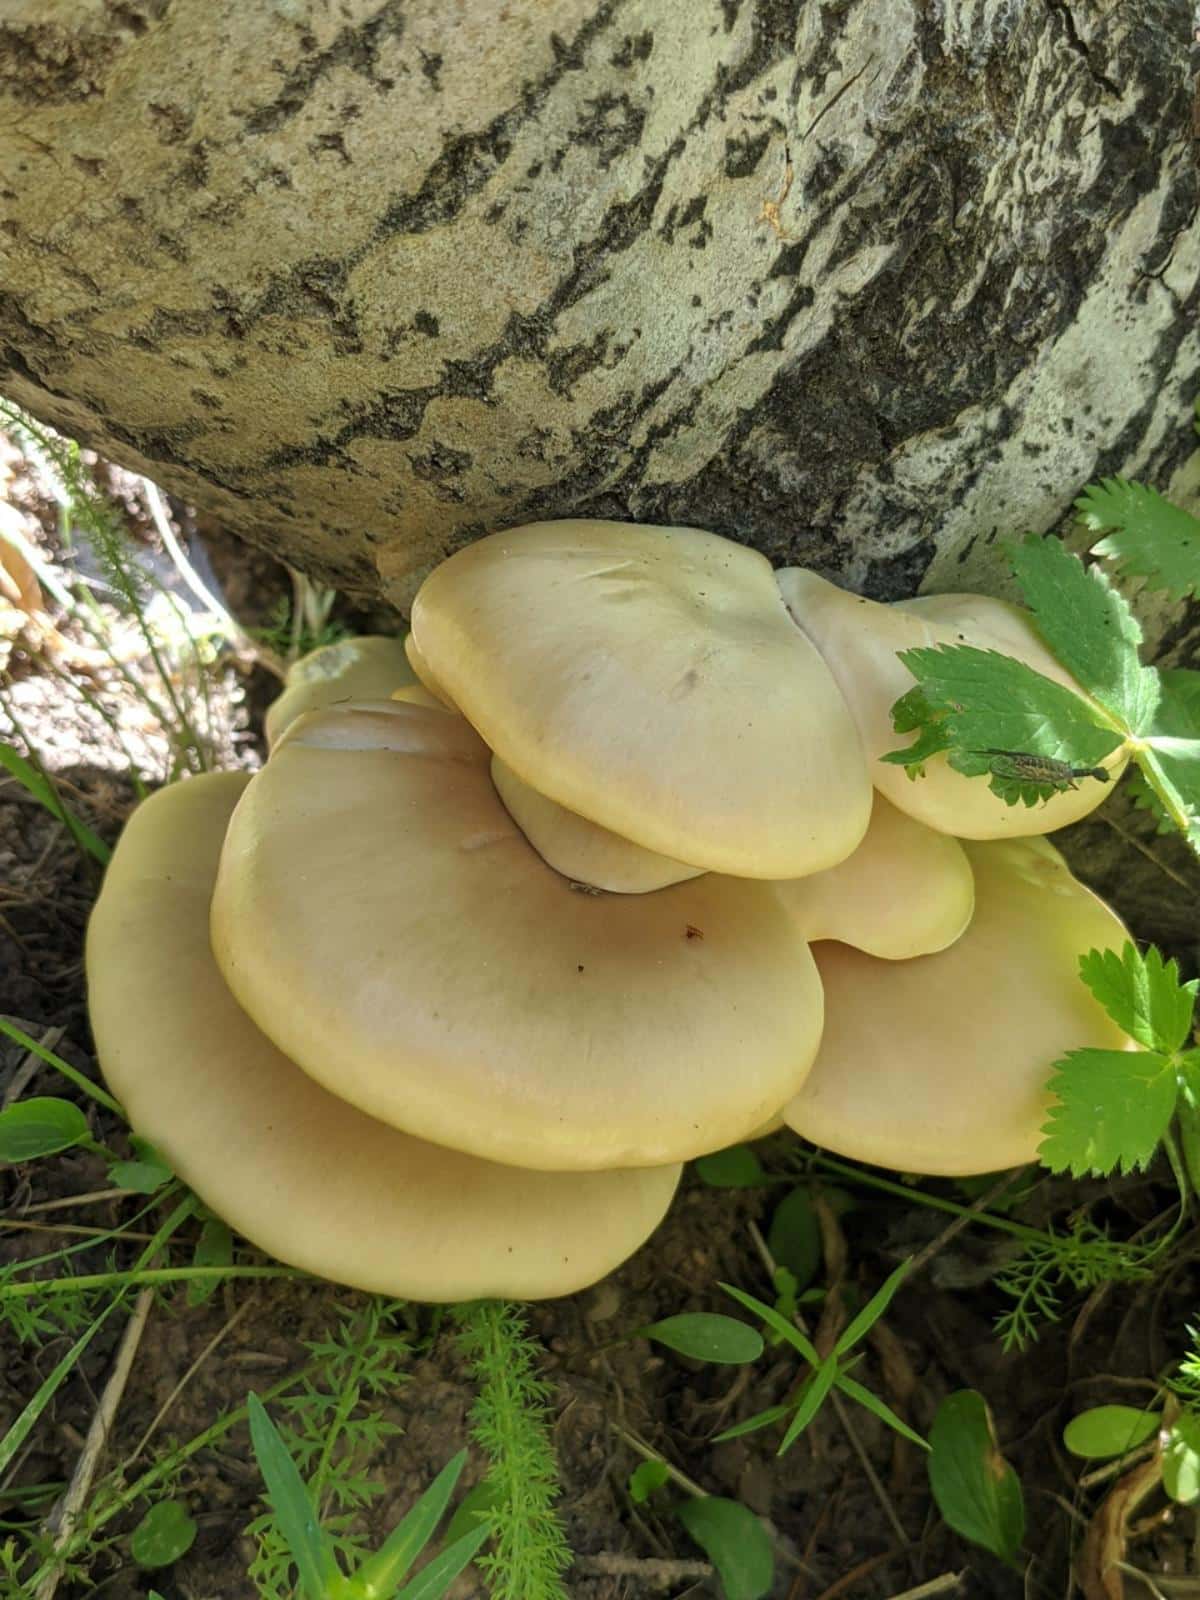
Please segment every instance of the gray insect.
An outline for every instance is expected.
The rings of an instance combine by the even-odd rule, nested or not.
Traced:
[[[1058,791],[1075,790],[1079,787],[1078,779],[1089,778],[1108,783],[1111,775],[1102,766],[1088,767],[1075,766],[1067,762],[1026,752],[988,748],[974,753],[990,755],[989,770],[997,777],[1049,787]]]

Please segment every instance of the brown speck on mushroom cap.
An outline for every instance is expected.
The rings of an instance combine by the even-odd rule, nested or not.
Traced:
[[[817,1049],[822,995],[808,948],[770,884],[708,874],[646,896],[578,894],[533,851],[494,793],[486,747],[463,719],[391,701],[385,706],[318,714],[299,726],[249,786],[230,824],[213,903],[213,946],[226,980],[246,1011],[292,1060],[367,1113],[427,1139],[498,1161],[550,1169],[660,1165],[721,1147],[753,1131],[798,1088]],[[687,924],[704,929],[704,940],[680,937]]]
[[[247,1238],[285,1262],[364,1290],[436,1302],[485,1297],[537,1298],[567,1294],[598,1280],[640,1245],[664,1214],[678,1180],[679,1166],[566,1175],[498,1165],[413,1138],[368,1117],[318,1085],[276,1049],[237,1005],[220,977],[208,943],[208,906],[226,825],[249,780],[245,773],[197,777],[158,792],[135,812],[118,845],[89,929],[87,958],[93,1027],[103,1071],[138,1131],[163,1151],[180,1177]]]
[[[909,960],[883,961],[833,941],[813,947],[826,992],[826,1028],[815,1066],[798,1095],[784,1107],[785,1120],[802,1137],[852,1159],[932,1176],[991,1172],[1035,1159],[1050,1099],[1046,1089],[1055,1061],[1072,1048],[1133,1049],[1077,975],[1079,956],[1091,948],[1120,950],[1128,936],[1117,915],[1073,877],[1059,854],[1043,838],[967,845],[976,885],[975,914],[965,934],[945,951]]]
[[[710,870],[756,878],[798,876],[830,866],[851,852],[867,827],[871,790],[858,733],[834,679],[813,645],[790,623],[766,559],[753,550],[699,530],[580,520],[532,525],[492,535],[454,554],[426,579],[414,600],[412,640],[434,678],[510,769],[540,795],[651,851]]]

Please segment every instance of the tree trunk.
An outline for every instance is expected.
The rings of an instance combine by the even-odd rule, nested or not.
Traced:
[[[1198,492],[1188,414],[1197,384],[1200,240],[1189,0],[510,0],[7,0],[0,15],[0,387],[33,412],[216,513],[227,526],[345,590],[406,606],[424,571],[459,544],[497,526],[574,513],[700,525],[754,544],[777,561],[810,564],[882,599],[931,588],[1000,587],[996,536],[1057,524],[1082,483],[1102,472],[1142,476],[1186,501]],[[1155,629],[1177,656],[1198,627],[1177,607]]]

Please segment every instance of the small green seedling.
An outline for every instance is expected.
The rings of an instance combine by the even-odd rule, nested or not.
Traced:
[[[718,1441],[737,1437],[791,1417],[777,1454],[783,1455],[810,1423],[834,1388],[864,1407],[898,1433],[924,1450],[928,1444],[877,1396],[851,1376],[853,1350],[882,1316],[907,1275],[909,1263],[903,1262],[845,1328],[828,1357],[822,1359],[809,1338],[775,1308],[730,1285],[721,1284],[723,1290],[756,1315],[799,1353],[812,1370],[794,1397],[718,1434]]]
[[[774,1581],[774,1551],[771,1539],[759,1519],[743,1504],[723,1497],[704,1495],[686,1480],[681,1480],[689,1487],[691,1498],[665,1505],[662,1509],[674,1515],[713,1563],[725,1600],[760,1600],[770,1592]],[[676,1475],[664,1460],[657,1458],[643,1460],[627,1480],[630,1496],[635,1504],[644,1504],[663,1490]]]
[[[132,1534],[130,1550],[134,1560],[143,1568],[152,1569],[170,1565],[184,1555],[194,1542],[198,1530],[183,1501],[173,1499],[159,1502],[150,1507]]]
[[[677,1315],[636,1330],[632,1336],[648,1338],[693,1359],[720,1364],[745,1364],[755,1360],[763,1353],[764,1343],[758,1331],[740,1320],[718,1314],[694,1313]]]
[[[1097,1461],[1118,1458],[1144,1449],[1157,1450],[1164,1492],[1176,1503],[1190,1505],[1200,1500],[1200,1416],[1195,1411],[1175,1408],[1142,1410],[1123,1405],[1105,1405],[1091,1408],[1075,1416],[1063,1429],[1063,1443],[1069,1451],[1084,1460]]]
[[[1020,1479],[998,1448],[987,1403],[977,1391],[965,1390],[951,1394],[941,1403],[931,1428],[927,1463],[930,1486],[939,1511],[947,1524],[964,1538],[988,1550],[1009,1564],[1015,1564],[1024,1537],[1025,1512]]]
[[[400,1586],[415,1560],[431,1539],[443,1515],[466,1460],[466,1450],[457,1453],[378,1550],[349,1575],[341,1572],[331,1541],[320,1524],[314,1505],[295,1463],[256,1394],[247,1398],[252,1444],[283,1536],[295,1562],[302,1600],[439,1600],[489,1536],[486,1521],[448,1546],[401,1590]]]

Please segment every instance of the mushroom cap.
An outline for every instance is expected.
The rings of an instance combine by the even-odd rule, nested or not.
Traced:
[[[417,679],[430,695],[448,709],[458,710],[445,688],[438,680],[418,646],[411,631],[405,638],[405,651],[410,666]]]
[[[524,783],[498,756],[491,756],[491,779],[504,805],[534,849],[549,865],[572,881],[616,893],[644,894],[700,875],[703,870],[649,850],[564,808]]]
[[[284,690],[268,709],[263,723],[268,746],[272,750],[289,724],[300,715],[343,701],[386,698],[395,688],[415,682],[415,674],[407,659],[403,640],[387,636],[369,635],[342,640],[320,647],[299,658],[288,670]]]
[[[915,682],[896,653],[911,648],[960,643],[1007,653],[1086,700],[1079,683],[1057,662],[1038,635],[1029,614],[1004,601],[973,594],[944,594],[884,605],[843,590],[805,569],[789,568],[776,573],[778,585],[791,616],[824,656],[857,720],[874,785],[892,804],[933,829],[963,838],[982,839],[1036,835],[1054,831],[1092,812],[1106,797],[1109,786],[1088,779],[1032,808],[1009,804],[991,791],[986,777],[968,777],[953,770],[942,753],[926,761],[924,777],[910,778],[905,767],[882,762],[881,756],[914,740],[894,732],[890,708]],[[1127,758],[1119,749],[1101,763],[1116,777]]]
[[[455,714],[453,708],[428,690],[423,683],[414,683],[393,691],[388,699],[450,714]]]
[[[832,676],[812,644],[789,622],[766,559],[751,549],[694,529],[568,519],[497,533],[455,553],[426,579],[413,602],[412,635],[432,674],[500,758],[537,793],[651,851],[710,870],[755,878],[793,877],[829,866],[850,853],[865,832],[870,808],[869,782],[858,733]]]
[[[597,1280],[637,1248],[661,1220],[677,1183],[679,1167],[558,1175],[502,1166],[418,1140],[372,1119],[323,1089],[278,1051],[235,1004],[213,961],[208,936],[209,901],[228,818],[249,780],[244,774],[216,774],[172,785],[139,806],[121,837],[89,928],[87,956],[93,1027],[105,1076],[139,1132],[153,1141],[203,1200],[253,1242],[285,1262],[368,1291],[439,1302],[481,1297],[534,1298],[566,1294]]]
[[[808,942],[837,940],[883,960],[904,960],[941,951],[958,939],[971,921],[974,904],[974,881],[970,864],[959,840],[930,829],[890,804],[881,794],[876,794],[868,832],[855,852],[837,866],[801,879],[779,881],[777,888]]]
[[[1092,948],[1120,950],[1128,935],[1115,913],[1073,877],[1059,854],[1043,838],[967,845],[976,885],[975,915],[963,936],[946,951],[905,961],[884,962],[838,943],[819,944],[814,951],[826,991],[827,1023],[816,1063],[802,1090],[784,1108],[785,1121],[806,1139],[855,1160],[922,1174],[956,1176],[998,1170],[1035,1159],[1051,1098],[1046,1089],[1055,1062],[1070,1049],[1089,1047],[1117,1050],[1134,1047],[1078,978],[1079,956]]]
[[[661,1165],[718,1148],[749,1134],[796,1092],[815,1053],[821,1032],[822,996],[810,952],[770,884],[708,875],[641,897],[577,892],[532,849],[496,795],[489,774],[490,752],[464,719],[396,702],[315,714],[293,732],[249,786],[229,826],[213,902],[213,951],[235,997],[286,1054],[336,1093],[375,1117],[426,1139],[514,1165],[550,1169]]]

